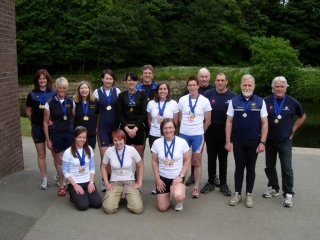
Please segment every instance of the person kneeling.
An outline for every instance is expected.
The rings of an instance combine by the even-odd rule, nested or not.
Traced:
[[[125,198],[127,202],[127,208],[132,212],[138,214],[143,213],[143,206],[142,197],[139,190],[142,185],[144,167],[143,162],[137,150],[133,147],[125,144],[126,140],[126,135],[122,130],[116,129],[112,134],[114,146],[108,148],[104,155],[104,157],[101,166],[101,173],[107,190],[103,202],[103,209],[105,213],[110,214],[117,212],[121,198]],[[107,166],[110,162],[111,168],[111,177],[109,183],[107,172]],[[136,163],[137,181],[135,178],[133,163]]]

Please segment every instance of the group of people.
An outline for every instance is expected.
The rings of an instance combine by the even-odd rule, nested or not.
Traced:
[[[68,82],[63,76],[55,80],[55,89],[52,88],[52,80],[48,72],[43,69],[37,71],[34,78],[34,88],[28,95],[26,105],[26,113],[32,124],[32,135],[37,151],[39,168],[42,178],[40,188],[46,190],[49,184],[46,161],[46,146],[51,151],[57,173],[58,195],[65,196],[68,189],[70,199],[80,211],[91,207],[102,208],[108,215],[116,212],[122,199],[126,200],[128,209],[134,213],[143,213],[143,203],[141,193],[144,171],[144,154],[146,138],[148,138],[152,159],[152,169],[155,180],[155,187],[152,192],[156,197],[156,204],[159,211],[167,211],[173,201],[175,211],[182,211],[186,193],[186,186],[194,184],[191,197],[198,198],[200,193],[206,194],[218,187],[225,196],[232,196],[227,181],[228,152],[233,150],[235,162],[234,184],[235,191],[228,204],[235,206],[242,201],[241,193],[245,168],[246,178],[245,206],[251,208],[254,204],[252,196],[255,177],[255,166],[258,153],[266,151],[266,173],[268,180],[268,188],[262,197],[269,198],[279,195],[279,186],[276,168],[277,154],[280,159],[282,176],[283,206],[292,208],[294,195],[293,188],[292,153],[291,141],[294,133],[304,122],[306,115],[299,102],[286,94],[287,80],[283,77],[276,77],[272,82],[272,94],[264,99],[254,94],[255,82],[254,77],[246,73],[241,80],[241,92],[238,96],[227,88],[228,80],[224,73],[217,73],[214,86],[210,84],[210,71],[206,68],[200,68],[197,77],[190,77],[187,81],[187,90],[177,102],[171,98],[169,84],[164,82],[158,84],[153,81],[154,68],[150,65],[144,65],[141,72],[142,81],[138,82],[138,76],[133,73],[126,74],[127,90],[121,91],[115,85],[115,74],[109,69],[105,69],[101,75],[102,86],[93,92],[89,83],[85,81],[79,83],[73,99],[67,96]],[[102,201],[95,183],[94,151],[96,144],[97,138],[101,162],[102,190],[106,192]],[[208,182],[200,189],[202,162],[202,153],[206,142],[208,158]],[[184,180],[191,165],[191,173],[189,180]],[[217,174],[217,158],[219,162],[219,174]]]

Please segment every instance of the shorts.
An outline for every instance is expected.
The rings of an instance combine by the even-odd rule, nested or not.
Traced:
[[[135,137],[133,138],[129,137],[127,133],[121,125],[121,129],[125,132],[126,138],[126,144],[129,145],[145,145],[146,138],[145,137],[145,129],[143,125],[139,127]],[[135,127],[133,126],[127,126],[131,129],[133,129]]]
[[[172,184],[174,179],[170,179],[160,176],[160,178],[165,184],[165,191],[163,192],[158,191],[157,187],[156,189],[156,193],[158,194],[161,194],[170,193],[170,188]],[[184,178],[183,176],[182,181],[184,184]]]
[[[202,135],[197,135],[191,136],[183,134],[180,133],[179,136],[187,141],[188,145],[192,147],[192,153],[202,153],[202,152],[204,145],[204,136]]]
[[[64,151],[71,146],[72,140],[73,137],[71,132],[67,132],[69,133],[50,133],[50,139],[52,143],[53,149],[56,152],[54,153],[59,153]]]
[[[45,143],[45,137],[43,129],[43,125],[41,124],[36,124],[32,123],[31,126],[31,132],[33,140],[35,144],[41,143]]]
[[[95,149],[96,143],[96,137],[94,134],[93,136],[89,136],[87,137],[88,143],[89,146],[93,149]]]
[[[104,129],[100,128],[102,129],[99,128],[98,132],[98,136],[99,146],[102,147],[110,147],[108,146],[113,145],[112,136],[112,134],[113,130],[109,131],[107,130],[109,129]]]

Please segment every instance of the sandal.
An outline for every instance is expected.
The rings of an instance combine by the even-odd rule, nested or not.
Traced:
[[[199,196],[199,191],[198,187],[194,187],[192,193],[192,198],[198,198]]]
[[[58,191],[58,196],[63,197],[66,195],[66,191],[65,187],[60,187]]]

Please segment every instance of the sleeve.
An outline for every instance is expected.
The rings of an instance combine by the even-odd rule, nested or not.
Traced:
[[[133,159],[136,163],[141,161],[141,156],[140,155],[134,147],[132,147],[132,152],[131,150],[132,154],[132,157]]]
[[[182,104],[183,100],[184,99],[180,98],[178,103],[178,107],[179,111],[182,111],[183,109],[183,102]]]
[[[158,141],[159,143],[158,139],[156,140],[155,140],[151,148],[151,152],[157,154],[158,154],[159,149],[158,148]]]
[[[95,89],[93,93],[94,96],[96,100],[100,100],[99,99],[98,89]]]
[[[142,109],[142,113],[139,117],[137,122],[138,126],[141,126],[144,122],[147,116],[146,112],[147,104],[148,104],[147,95],[141,91],[140,92],[142,95],[143,93],[142,107],[141,105]]]
[[[121,92],[119,88],[116,88],[117,98]]]
[[[207,112],[212,110],[212,108],[210,102],[207,98],[203,97],[204,101],[204,111]]]
[[[26,103],[26,107],[32,107],[32,99],[31,94],[30,92],[27,96]]]
[[[268,116],[266,105],[264,100],[263,99],[262,106],[260,113],[260,117],[263,118]]]
[[[124,92],[123,92],[121,93],[120,93],[118,98],[117,99],[117,105],[119,117],[121,125],[124,127],[126,126],[125,116],[123,114],[123,109],[124,99],[123,99],[125,95],[124,96]]]
[[[151,112],[151,108],[153,100],[148,103],[146,111],[149,113]]]
[[[62,160],[62,172],[65,178],[67,178],[71,176],[70,173],[70,162],[68,158],[69,158],[68,150],[66,150],[63,155]]]
[[[189,145],[188,144],[185,139],[181,138],[182,142],[181,144],[182,146],[182,152],[185,153],[189,151],[190,149]]]
[[[226,114],[231,117],[235,116],[234,115],[234,111],[232,101],[231,99],[229,102],[228,108]]]
[[[104,155],[102,162],[107,165],[110,161],[110,159],[109,155],[111,151],[112,148],[108,148]]]
[[[178,113],[179,112],[179,108],[177,102],[173,100],[172,99],[173,103],[173,111],[174,113]]]
[[[303,108],[301,104],[296,100],[295,101],[295,108],[296,114],[299,118],[300,117],[305,113]]]
[[[94,154],[92,148],[89,146],[91,153],[91,157],[89,163],[89,167],[90,173],[95,173],[95,169]]]
[[[46,107],[44,108],[50,112],[50,109],[49,104],[50,103],[46,102],[44,107]]]

